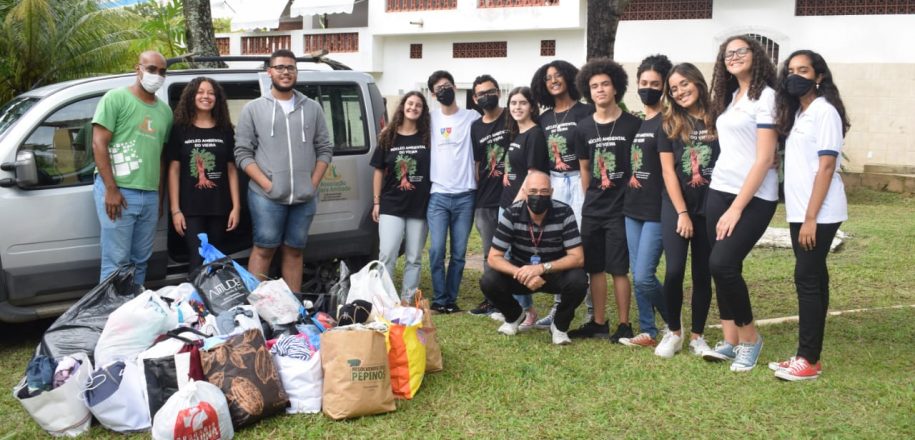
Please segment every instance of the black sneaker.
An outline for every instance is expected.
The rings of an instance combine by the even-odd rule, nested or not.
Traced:
[[[589,338],[607,338],[609,335],[609,327],[607,323],[602,324],[598,324],[592,320],[587,322],[576,329],[572,330],[567,333],[569,337],[574,339]]]
[[[617,328],[615,332],[610,336],[611,343],[619,343],[619,338],[633,338],[634,336],[631,324],[625,323],[620,323]]]
[[[477,307],[468,312],[473,315],[483,316],[487,316],[491,314],[496,311],[495,307],[487,300],[482,301]]]
[[[450,304],[446,306],[445,305],[446,313],[450,314],[459,312],[462,310],[455,304]]]
[[[450,313],[447,308],[446,306],[438,304],[433,303],[430,307],[431,311],[437,314],[445,314]]]

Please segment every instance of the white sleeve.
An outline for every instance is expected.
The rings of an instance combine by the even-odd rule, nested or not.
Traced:
[[[756,114],[755,116],[757,128],[775,128],[774,120],[775,108],[775,93],[773,89],[769,87],[766,87],[761,94],[759,99],[756,103]]]
[[[835,156],[839,155],[844,142],[842,121],[836,109],[831,104],[825,103],[818,114],[816,122],[816,139],[818,151],[818,156],[828,155]]]

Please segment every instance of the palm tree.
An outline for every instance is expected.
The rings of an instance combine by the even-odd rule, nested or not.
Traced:
[[[0,0],[0,103],[18,94],[40,86],[65,80],[125,70],[130,66],[135,53],[131,49],[131,42],[139,36],[130,13],[122,9],[109,9],[100,7],[97,0]]]

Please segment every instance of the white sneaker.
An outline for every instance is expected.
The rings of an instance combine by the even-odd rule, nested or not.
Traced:
[[[498,328],[498,332],[505,335],[509,336],[513,336],[517,334],[520,325],[524,320],[526,316],[526,313],[521,313],[517,319],[513,322],[505,322]]]
[[[708,345],[704,339],[701,335],[699,338],[690,340],[689,346],[693,355],[701,357],[707,351],[712,351],[711,347]]]
[[[501,314],[503,313],[497,312],[493,312],[493,313],[489,315],[490,319],[491,319],[498,322],[504,322],[505,320],[504,315]]]
[[[552,343],[555,345],[566,345],[571,344],[571,340],[566,332],[559,331],[554,324],[550,324],[550,329],[552,337]]]
[[[683,342],[683,338],[672,332],[668,332],[663,337],[663,338],[655,350],[655,355],[660,357],[669,359],[674,357],[675,353],[682,349]]]

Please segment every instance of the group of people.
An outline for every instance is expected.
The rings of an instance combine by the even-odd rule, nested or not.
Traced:
[[[790,54],[778,73],[762,46],[749,36],[733,36],[719,47],[710,88],[699,69],[690,63],[672,64],[665,55],[648,56],[638,67],[635,80],[645,112],[641,119],[620,106],[628,87],[627,71],[611,59],[593,59],[580,68],[560,59],[544,65],[533,76],[530,86],[511,89],[503,109],[498,81],[488,74],[475,78],[471,93],[479,112],[457,106],[455,79],[446,71],[433,72],[426,85],[440,105],[433,111],[422,92],[404,94],[373,151],[373,218],[379,225],[379,257],[392,276],[401,247],[406,255],[400,296],[409,302],[419,286],[425,237],[432,236],[429,252],[433,289],[432,311],[457,313],[468,239],[475,223],[486,255],[480,286],[486,300],[470,313],[495,316],[504,321],[497,331],[510,336],[528,328],[550,329],[553,344],[567,344],[576,338],[605,338],[628,346],[653,348],[656,355],[669,359],[685,345],[681,317],[687,257],[691,253],[692,293],[689,350],[707,360],[731,362],[731,371],[749,371],[756,366],[764,340],[755,327],[748,287],[742,275],[743,262],[773,217],[779,197],[777,148],[784,142],[784,195],[796,261],[795,276],[800,315],[797,355],[769,365],[782,380],[801,380],[818,378],[829,291],[826,260],[832,238],[847,215],[843,184],[837,172],[843,138],[850,125],[829,68],[819,53],[803,50]],[[200,265],[197,234],[205,231],[215,245],[240,222],[238,168],[251,178],[246,192],[254,231],[249,271],[264,278],[277,248],[282,250],[282,277],[295,292],[302,283],[302,253],[316,208],[316,191],[334,153],[320,105],[294,89],[297,73],[294,54],[282,49],[270,57],[271,92],[246,104],[233,128],[223,88],[211,78],[196,78],[184,90],[174,112],[154,95],[163,82],[167,64],[160,54],[146,51],[138,59],[136,84],[106,93],[94,117],[93,147],[98,167],[94,193],[101,227],[102,280],[122,264],[136,264],[136,282],[142,284],[152,248],[159,199],[160,155],[165,151],[171,217],[175,230],[186,239],[192,268]],[[704,338],[714,279],[724,338],[712,348]],[[554,294],[551,310],[539,317],[530,296],[536,291]],[[609,333],[607,273],[612,281],[617,317],[615,332]],[[630,321],[631,271],[638,313],[638,334]],[[586,322],[570,330],[576,309],[586,303]],[[664,283],[655,275],[662,253],[666,258]]]
[[[429,252],[434,295],[432,309],[440,313],[458,312],[457,300],[471,225],[475,223],[486,255],[480,286],[486,300],[470,313],[496,316],[504,322],[497,331],[510,336],[527,328],[550,329],[553,344],[567,344],[576,338],[605,338],[628,346],[653,348],[656,355],[671,359],[687,342],[691,353],[710,361],[729,361],[731,371],[750,371],[756,366],[764,342],[754,323],[750,292],[742,274],[744,261],[773,218],[779,198],[778,166],[784,166],[784,195],[796,261],[795,279],[800,315],[797,355],[768,366],[784,380],[817,379],[830,290],[826,260],[831,242],[847,212],[844,188],[837,170],[844,137],[850,125],[829,68],[821,55],[809,50],[795,51],[777,71],[762,45],[747,35],[729,37],[718,49],[710,88],[699,68],[689,63],[673,64],[665,55],[648,56],[638,67],[635,80],[645,113],[641,119],[621,107],[629,77],[621,65],[609,59],[593,59],[580,68],[559,59],[537,69],[529,87],[512,88],[502,109],[498,80],[486,74],[475,78],[470,92],[480,112],[459,108],[455,102],[455,81],[447,71],[434,71],[426,84],[440,105],[433,111],[419,91],[403,96],[373,155],[375,219],[379,222],[380,258],[392,274],[402,243],[407,251],[401,295],[409,300],[419,285],[422,252],[428,232],[432,240]],[[714,281],[724,338],[711,348],[704,337]],[[689,253],[692,284],[690,333],[687,338],[681,323],[685,272]],[[531,293],[554,293],[553,307],[541,318],[534,309]],[[617,325],[612,335],[606,312],[609,273],[617,309]],[[631,272],[638,312],[638,334],[630,321]],[[586,302],[586,322],[570,330],[575,310]],[[662,253],[666,258],[664,283],[655,275]],[[445,268],[446,242],[450,242],[450,262]],[[776,153],[784,144],[784,159]]]

